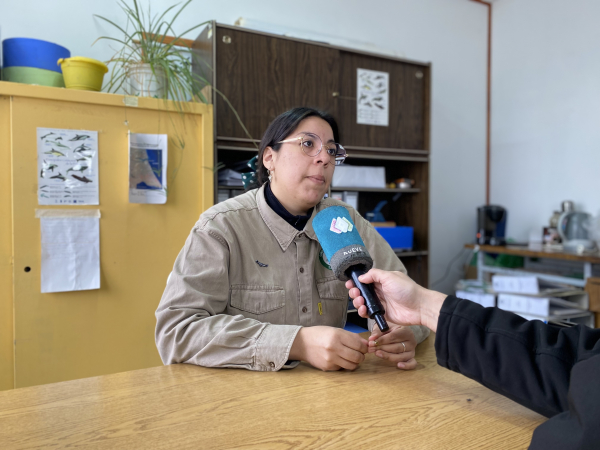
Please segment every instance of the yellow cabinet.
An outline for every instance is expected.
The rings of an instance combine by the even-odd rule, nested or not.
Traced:
[[[116,95],[0,82],[0,390],[145,368],[162,364],[154,344],[155,311],[174,261],[201,212],[211,206],[213,201],[213,126],[212,105],[186,104],[184,111],[178,111],[171,102],[147,98],[133,98]],[[40,221],[34,217],[36,208],[100,209],[100,251],[101,289],[47,294],[40,293]],[[98,131],[99,190],[100,206],[37,206],[37,127]],[[168,171],[168,199],[165,205],[130,204],[128,198],[128,131],[135,133],[167,134],[169,138]]]

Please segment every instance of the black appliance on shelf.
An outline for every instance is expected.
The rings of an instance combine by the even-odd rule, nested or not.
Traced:
[[[477,243],[481,245],[506,245],[505,233],[506,227],[507,212],[505,208],[495,205],[486,205],[477,208],[477,220],[478,224],[477,229]]]

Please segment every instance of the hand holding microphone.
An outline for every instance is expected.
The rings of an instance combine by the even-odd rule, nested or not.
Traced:
[[[373,261],[366,248],[346,208],[341,206],[331,206],[319,212],[313,219],[313,228],[334,273],[339,280],[344,281],[352,279],[364,298],[368,317],[376,321],[379,328],[382,332],[388,331],[389,327],[384,317],[385,311],[383,307],[371,285],[361,283],[359,277],[369,271],[373,265]]]

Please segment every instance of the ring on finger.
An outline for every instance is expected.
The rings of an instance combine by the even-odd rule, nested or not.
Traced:
[[[406,352],[406,347],[404,342],[401,342],[401,343],[403,346],[403,352],[401,353]]]

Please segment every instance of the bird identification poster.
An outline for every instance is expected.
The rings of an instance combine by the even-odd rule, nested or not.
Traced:
[[[357,71],[357,124],[385,126],[389,126],[389,73],[358,68]]]
[[[98,135],[97,131],[42,128],[37,128],[37,161],[38,183],[38,205],[99,205],[98,177]]]
[[[168,155],[167,150],[168,136],[164,134],[151,134],[129,133],[129,203],[165,204],[167,199],[167,179],[166,181]]]
[[[41,220],[41,292],[45,293],[100,289],[100,264],[99,227],[100,211],[91,209],[38,209],[35,216]]]

